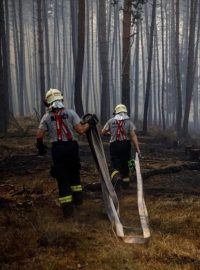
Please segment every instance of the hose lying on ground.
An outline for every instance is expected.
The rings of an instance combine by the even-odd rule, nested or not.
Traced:
[[[137,190],[138,204],[138,208],[143,235],[125,235],[124,230],[125,227],[122,224],[120,220],[119,206],[119,202],[114,188],[111,181],[109,172],[104,151],[103,145],[98,131],[96,126],[90,129],[87,133],[87,138],[98,170],[101,176],[101,185],[102,193],[106,211],[109,219],[115,231],[116,235],[120,238],[126,243],[142,244],[147,243],[150,237],[150,234],[147,209],[144,200],[143,191],[142,176],[141,176],[139,160],[138,153],[136,153],[135,164],[137,179]]]

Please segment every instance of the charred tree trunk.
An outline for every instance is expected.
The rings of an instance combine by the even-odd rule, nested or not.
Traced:
[[[24,116],[24,103],[25,97],[24,99],[25,94],[24,87],[24,80],[25,76],[24,71],[24,58],[25,60],[24,51],[24,26],[22,8],[22,0],[19,0],[19,28],[20,44],[20,48],[18,52],[19,60],[19,92],[20,96],[19,103],[19,112],[21,116]]]
[[[70,6],[71,18],[72,24],[71,22],[72,32],[72,47],[73,53],[74,67],[74,69],[76,65],[77,53],[78,47],[77,49],[78,39],[78,33],[77,35],[78,29],[77,18],[78,12],[77,14],[78,6],[78,0],[70,0]]]
[[[8,113],[9,109],[8,96],[8,86],[7,59],[7,49],[6,38],[5,27],[4,14],[4,10],[3,1],[1,0],[0,3],[0,136],[4,136],[6,133],[8,125]]]
[[[37,0],[38,22],[38,41],[39,57],[40,75],[40,90],[41,98],[44,99],[45,93],[45,81],[44,64],[44,52],[43,35],[43,31],[42,14],[42,0]],[[45,110],[45,108],[43,102],[41,102],[41,106],[40,108],[41,114],[44,114]]]
[[[165,60],[167,57],[165,59],[165,54],[164,37],[164,19],[163,8],[163,4],[162,0],[161,1],[161,19],[162,37],[162,69],[162,80],[161,97],[161,106],[162,126],[164,131],[166,129],[165,116],[165,109],[164,111],[165,103],[165,97],[164,99],[165,93],[165,82],[166,84],[165,77],[165,67],[166,65]]]
[[[185,106],[185,110],[183,122],[183,136],[186,137],[188,136],[188,126],[190,109],[192,96],[194,84],[195,64],[194,54],[195,34],[196,19],[197,13],[197,0],[191,0],[190,22],[189,44],[188,49],[188,59],[187,70],[186,89]]]
[[[43,6],[44,22],[44,26],[45,42],[45,53],[46,67],[47,89],[49,89],[51,85],[50,67],[50,56],[49,39],[49,35],[48,18],[47,1],[48,0],[43,0]]]
[[[150,45],[148,53],[148,66],[147,77],[146,90],[144,108],[143,125],[143,131],[146,135],[147,131],[147,129],[148,113],[149,101],[151,85],[151,68],[153,49],[153,37],[155,24],[156,12],[156,0],[153,1],[152,12],[152,17],[150,35]]]
[[[99,19],[99,26],[98,24],[99,30],[99,36],[98,34],[99,40],[100,61],[100,62],[102,78],[101,81],[101,123],[105,123],[110,116],[110,102],[109,81],[109,77],[108,56],[108,43],[106,27],[106,2],[105,0],[101,0],[99,3],[99,15],[98,21]]]
[[[12,92],[12,86],[11,73],[10,56],[10,20],[9,5],[8,1],[5,1],[5,26],[6,34],[5,32],[6,37],[7,51],[7,59],[8,81],[8,87],[9,105],[9,111],[13,112],[12,111],[13,107]]]
[[[82,76],[83,70],[84,54],[85,34],[85,0],[79,0],[78,20],[78,49],[76,61],[75,70],[75,97],[74,101],[76,110],[80,117],[81,116],[84,114],[82,99]]]
[[[175,39],[176,47],[175,45],[176,55],[176,64],[175,62],[176,68],[176,86],[177,100],[176,119],[176,128],[178,136],[179,136],[181,131],[182,115],[182,98],[181,89],[180,72],[180,68],[179,47],[179,0],[176,0],[176,11],[175,9],[176,15],[176,32]]]
[[[134,120],[136,124],[138,121],[138,116],[139,100],[139,48],[140,30],[140,26],[139,28],[140,21],[138,21],[137,24],[137,30],[136,43],[136,47],[135,51],[136,53],[135,58],[136,56],[135,63],[135,92],[134,109]]]
[[[131,0],[125,0],[124,4],[123,19],[123,50],[122,69],[122,103],[126,105],[127,107],[128,112],[130,113],[130,39],[131,19]]]

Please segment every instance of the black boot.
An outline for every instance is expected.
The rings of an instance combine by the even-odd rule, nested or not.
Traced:
[[[73,203],[71,202],[67,202],[69,203],[62,203],[61,205],[63,213],[64,218],[69,218],[73,216],[73,209],[74,211]]]
[[[79,206],[83,204],[83,192],[81,191],[76,191],[78,192],[74,192],[73,195],[73,201],[76,206]]]
[[[122,178],[120,172],[116,170],[114,170],[111,175],[111,181],[115,189],[115,191],[119,191],[120,190],[120,186],[122,181]]]
[[[128,189],[130,185],[130,179],[128,178],[122,178],[122,180],[121,185],[124,190]]]

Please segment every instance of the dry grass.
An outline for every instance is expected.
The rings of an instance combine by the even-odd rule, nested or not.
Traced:
[[[85,202],[80,211],[76,210],[74,218],[67,221],[62,218],[61,212],[55,201],[57,197],[56,183],[48,177],[48,171],[37,173],[37,177],[33,177],[30,182],[29,176],[16,179],[12,175],[7,183],[17,183],[14,192],[9,186],[5,192],[6,196],[1,196],[8,199],[1,204],[0,221],[0,247],[1,251],[0,262],[2,270],[8,269],[12,270],[19,269],[66,269],[109,270],[113,269],[120,270],[145,270],[149,269],[164,270],[176,269],[181,270],[200,270],[200,246],[199,239],[200,233],[199,229],[200,221],[199,215],[200,201],[198,197],[178,194],[156,197],[147,193],[145,197],[150,219],[150,224],[152,237],[148,245],[140,246],[123,243],[115,237],[109,222],[105,214],[100,192],[86,193]],[[123,220],[133,227],[139,226],[135,193],[126,195],[123,191],[119,196]],[[20,194],[15,195],[17,190],[21,190],[25,183],[25,190]],[[33,203],[29,205],[24,203],[28,201]],[[40,190],[39,195],[34,191]]]
[[[181,171],[177,173],[153,176],[144,181],[145,199],[150,218],[151,239],[147,245],[139,245],[125,244],[115,236],[106,214],[102,200],[101,191],[85,191],[85,199],[84,204],[80,209],[76,209],[74,219],[64,220],[60,209],[56,203],[57,195],[56,181],[49,176],[49,158],[39,158],[29,154],[34,152],[33,139],[29,137],[24,140],[12,139],[9,148],[20,156],[12,159],[12,163],[2,161],[1,166],[8,169],[1,170],[0,195],[0,270],[76,270],[80,269],[91,270],[200,270],[200,264],[200,197],[191,192],[200,190],[200,171]],[[127,192],[123,191],[118,192],[121,216],[124,224],[139,233],[139,220],[137,208],[136,186],[134,182],[131,190]],[[83,184],[99,181],[99,176],[93,162],[84,160],[81,173]],[[142,167],[146,168],[148,164],[143,161]],[[8,144],[7,139],[0,143]],[[22,159],[22,154],[27,156]]]

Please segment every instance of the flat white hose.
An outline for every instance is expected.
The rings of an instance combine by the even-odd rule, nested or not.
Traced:
[[[125,227],[122,224],[120,220],[119,202],[114,188],[111,181],[109,172],[104,151],[103,145],[98,131],[96,127],[89,129],[87,135],[88,141],[96,163],[98,170],[101,175],[101,184],[102,194],[106,211],[109,219],[114,228],[116,235],[120,238],[126,243],[138,244],[142,244],[147,243],[150,237],[148,214],[146,206],[144,199],[143,190],[143,186],[139,160],[138,153],[136,153],[135,162],[136,173],[137,179],[137,188],[138,208],[141,226],[142,227],[143,235],[125,235],[124,230]]]

